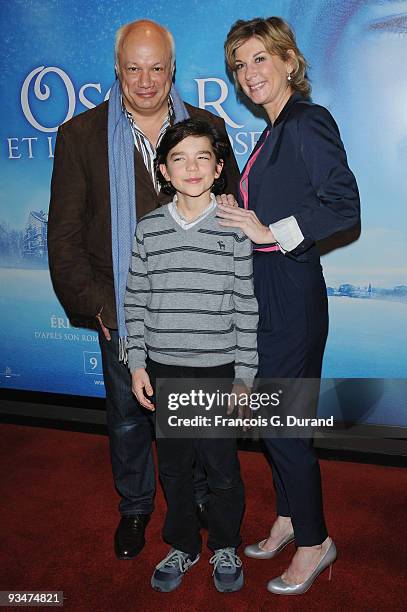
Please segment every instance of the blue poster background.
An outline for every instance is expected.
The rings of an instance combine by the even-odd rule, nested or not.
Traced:
[[[0,132],[1,198],[0,227],[0,314],[1,320],[0,387],[95,396],[105,395],[96,333],[71,327],[53,292],[47,267],[46,230],[53,148],[58,124],[104,100],[114,79],[113,52],[115,30],[126,22],[145,17],[159,21],[174,33],[177,51],[176,83],[185,100],[224,117],[239,165],[243,165],[265,124],[236,99],[233,85],[226,75],[223,57],[223,41],[234,20],[276,14],[287,18],[296,30],[299,45],[309,61],[314,100],[328,107],[338,122],[351,165],[358,179],[362,203],[362,233],[358,240],[323,257],[330,304],[330,330],[324,365],[324,377],[388,378],[385,392],[369,412],[370,422],[407,425],[400,397],[389,404],[387,392],[393,379],[406,379],[407,360],[407,281],[406,277],[407,165],[407,115],[404,108],[407,97],[407,1],[392,3],[364,0],[256,1],[256,10],[248,0],[147,2],[120,0],[9,0],[0,5],[1,22],[7,25],[1,40],[0,73],[2,118]]]

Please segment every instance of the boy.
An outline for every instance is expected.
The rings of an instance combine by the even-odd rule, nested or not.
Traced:
[[[216,218],[216,201],[213,192],[221,192],[223,186],[222,169],[229,146],[210,125],[201,120],[190,119],[169,128],[158,147],[156,161],[161,188],[174,195],[173,202],[144,216],[137,226],[125,300],[129,367],[132,374],[133,391],[141,404],[150,411],[156,409],[150,399],[153,389],[150,379],[169,378],[229,379],[251,388],[257,369],[256,333],[257,329],[257,303],[253,293],[251,242],[239,231],[222,230]],[[178,587],[186,571],[199,560],[201,542],[193,495],[193,465],[197,455],[207,474],[210,496],[208,504],[208,545],[214,552],[212,559],[215,587],[222,592],[238,591],[243,585],[242,563],[235,552],[240,543],[240,525],[244,509],[244,497],[235,439],[214,439],[158,438],[157,445],[160,476],[168,506],[162,538],[172,546],[168,555],[156,567],[150,583],[158,591],[169,592]]]

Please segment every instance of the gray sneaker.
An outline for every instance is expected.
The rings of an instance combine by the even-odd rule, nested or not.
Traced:
[[[215,550],[215,554],[210,558],[210,564],[214,564],[213,576],[216,589],[220,592],[232,592],[240,590],[243,586],[244,581],[243,576],[242,563],[239,557],[237,556],[235,548],[231,547],[220,549]]]
[[[185,573],[191,567],[198,562],[200,555],[198,554],[194,557],[179,550],[171,549],[167,556],[157,565],[151,579],[151,585],[155,590],[163,592],[170,592],[176,589],[181,583]]]

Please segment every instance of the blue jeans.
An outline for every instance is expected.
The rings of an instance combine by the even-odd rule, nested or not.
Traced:
[[[101,350],[106,397],[107,422],[109,435],[112,471],[116,489],[121,498],[118,511],[124,516],[138,513],[149,514],[154,510],[155,484],[155,474],[152,450],[152,441],[154,434],[154,414],[143,408],[136,399],[131,390],[131,376],[127,366],[119,361],[118,332],[110,329],[111,341],[107,341],[101,331],[99,331],[99,342]],[[199,465],[195,470],[194,481],[196,503],[204,503],[208,496],[206,477]]]

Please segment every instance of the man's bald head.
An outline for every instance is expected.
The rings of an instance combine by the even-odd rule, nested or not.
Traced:
[[[174,45],[172,35],[162,26],[152,21],[146,20],[141,20],[123,26],[118,32],[116,38],[116,73],[120,81],[124,105],[129,112],[139,121],[144,117],[157,118],[157,122],[162,122],[163,115],[168,112],[168,96],[171,88],[174,70]]]
[[[139,20],[124,25],[116,32],[115,43],[115,58],[116,70],[119,62],[120,51],[129,39],[136,37],[147,41],[153,39],[157,40],[161,39],[163,46],[167,47],[169,53],[171,58],[171,64],[174,65],[175,61],[175,43],[171,32],[156,22],[149,20]]]

